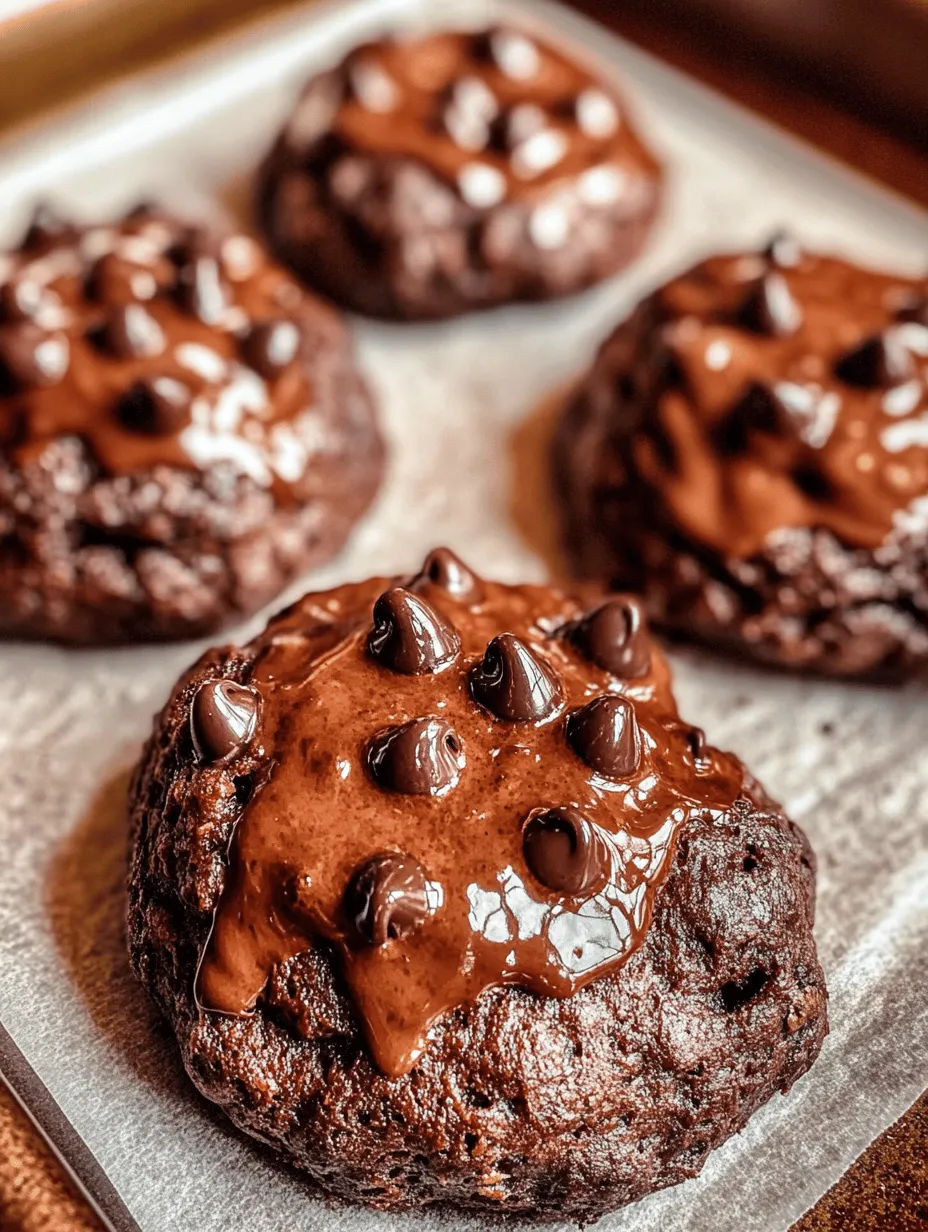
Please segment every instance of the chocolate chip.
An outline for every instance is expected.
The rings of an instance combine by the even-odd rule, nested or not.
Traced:
[[[720,449],[727,454],[734,455],[747,451],[751,434],[757,432],[780,437],[793,434],[798,426],[798,416],[787,406],[770,386],[759,382],[751,384],[719,426],[717,436]]]
[[[541,65],[541,58],[537,47],[533,41],[519,31],[508,27],[496,27],[477,37],[476,48],[478,55],[488,56],[504,75],[513,80],[526,81],[532,78],[539,72]]]
[[[901,322],[918,324],[928,327],[928,294],[921,294],[913,293],[901,306],[897,313],[897,319]]]
[[[375,61],[359,59],[350,65],[348,71],[348,81],[352,96],[365,109],[378,114],[387,114],[395,109],[400,101],[400,91],[398,85],[382,66]]]
[[[868,338],[842,358],[837,364],[835,370],[838,377],[847,383],[861,388],[874,389],[890,387],[901,383],[914,375],[914,365],[910,351],[889,330]]]
[[[590,138],[603,140],[613,135],[619,126],[619,112],[615,101],[599,89],[591,87],[581,92],[574,104],[574,117],[581,131]]]
[[[53,243],[58,243],[77,237],[77,227],[65,219],[48,205],[43,203],[36,208],[21,244],[22,250],[31,250],[45,247]]]
[[[252,739],[256,729],[260,699],[256,690],[227,680],[212,680],[201,685],[194,696],[190,712],[190,726],[192,739],[197,755],[202,761],[212,763],[228,760],[242,752]]]
[[[736,320],[739,325],[755,333],[770,336],[786,336],[795,332],[801,322],[802,316],[801,311],[783,276],[777,273],[767,273],[752,285],[737,311]]]
[[[368,639],[368,648],[373,657],[390,670],[407,675],[416,675],[438,673],[456,661],[461,651],[460,637],[452,625],[422,597],[402,587],[395,587],[379,597],[373,609],[373,627]]]
[[[413,720],[402,725],[385,729],[374,736],[368,747],[368,766],[373,777],[381,786],[400,793],[415,795],[443,795],[457,784],[465,763],[461,744],[452,727],[440,718],[432,716]]]
[[[444,129],[456,144],[466,150],[475,151],[484,150],[490,139],[490,125],[499,113],[499,105],[493,92],[479,77],[469,76],[458,79],[452,84],[442,115]]]
[[[538,813],[529,818],[523,831],[523,852],[529,869],[535,878],[548,889],[571,896],[593,894],[609,881],[611,862],[608,847],[601,833],[577,810],[570,808],[555,808]]]
[[[35,280],[27,277],[16,277],[0,286],[0,317],[4,322],[17,323],[33,319],[43,307],[59,302],[57,296]]]
[[[152,357],[160,354],[165,350],[166,340],[162,328],[154,317],[140,303],[130,303],[112,312],[99,336],[107,351],[120,358],[131,358]]]
[[[221,250],[222,240],[213,229],[199,225],[185,227],[182,237],[172,244],[167,254],[180,270],[187,266],[195,264],[197,260],[204,257],[219,261]]]
[[[220,322],[230,303],[230,293],[221,273],[218,260],[210,255],[197,255],[180,269],[178,293],[181,304],[204,324],[214,325]]]
[[[426,872],[414,857],[403,853],[387,852],[372,857],[355,872],[345,893],[344,908],[347,919],[359,937],[369,945],[380,946],[391,940],[403,939],[422,925],[429,913]]]
[[[243,358],[264,380],[274,380],[298,357],[301,341],[301,332],[293,321],[285,319],[277,319],[262,322],[251,329],[242,346]]]
[[[651,655],[647,629],[640,603],[631,596],[614,596],[568,627],[569,637],[585,657],[606,671],[625,678],[636,678],[646,675],[650,669]]]
[[[690,727],[687,733],[687,739],[693,759],[698,770],[704,768],[710,764],[710,758],[707,751],[707,743],[705,732],[700,727]]]
[[[578,756],[600,775],[615,779],[629,777],[637,770],[641,755],[641,737],[633,705],[627,698],[613,694],[607,694],[596,698],[570,715],[567,724],[567,737]]]
[[[781,229],[774,233],[762,253],[771,265],[783,268],[794,268],[800,264],[802,256],[801,247],[795,237],[785,230]]]
[[[125,221],[130,222],[143,222],[163,218],[163,211],[157,200],[151,199],[142,199],[125,214]]]
[[[408,583],[406,588],[418,593],[432,586],[442,589],[457,600],[473,605],[483,598],[483,588],[478,578],[454,552],[444,546],[432,550],[426,558],[419,572]]]
[[[191,397],[189,388],[181,382],[169,376],[153,376],[143,378],[133,384],[121,400],[117,409],[117,416],[124,426],[135,432],[147,435],[167,435],[177,433],[189,422]]]
[[[491,640],[481,661],[470,670],[470,687],[475,700],[497,717],[507,721],[537,722],[548,717],[555,712],[562,700],[562,687],[553,669],[522,641],[511,633],[504,633]]]
[[[498,119],[492,128],[493,146],[511,153],[536,134],[541,132],[547,127],[548,118],[542,108],[532,103],[521,103],[507,109]]]
[[[50,333],[29,321],[0,329],[0,366],[14,387],[24,388],[50,386],[59,383],[67,371],[70,359],[70,347],[66,335],[60,332]]]
[[[158,289],[158,281],[154,270],[130,261],[111,252],[100,256],[91,268],[87,281],[87,292],[95,300],[112,305],[126,305],[141,300],[153,299]]]

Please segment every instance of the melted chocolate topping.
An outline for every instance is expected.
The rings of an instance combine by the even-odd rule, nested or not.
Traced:
[[[446,32],[418,39],[386,40],[355,49],[335,72],[311,82],[296,109],[285,139],[297,151],[310,148],[325,134],[330,134],[341,150],[387,158],[411,158],[456,188],[461,199],[476,211],[490,210],[505,200],[530,197],[568,182],[592,206],[635,196],[643,179],[651,184],[659,169],[636,135],[615,92],[558,51],[515,29],[499,27],[477,34]],[[544,225],[536,228],[543,243]]]
[[[68,435],[82,438],[102,472],[116,476],[165,465],[187,469],[209,468],[219,461],[280,494],[302,494],[314,460],[325,454],[325,431],[315,407],[309,359],[315,340],[341,337],[342,328],[335,314],[304,292],[248,238],[239,234],[212,239],[163,213],[140,208],[116,225],[78,228],[40,216],[17,251],[0,256],[0,439],[9,442],[4,451],[19,465],[39,460],[48,445]]]
[[[641,335],[631,355],[622,329],[605,348],[615,347],[615,379],[624,381],[623,412],[634,425],[628,462],[661,495],[664,509],[688,537],[735,558],[759,552],[769,534],[785,527],[825,527],[850,546],[875,548],[887,537],[897,516],[928,491],[928,327],[919,321],[915,309],[927,281],[869,271],[835,258],[808,254],[780,236],[764,253],[713,257],[664,287],[640,309]]]
[[[678,719],[666,667],[639,622],[634,636],[647,644],[648,671],[624,678],[596,666],[566,634],[603,601],[592,590],[567,594],[544,587],[506,586],[471,577],[478,599],[458,598],[446,575],[425,570],[418,594],[433,615],[411,627],[429,656],[436,624],[453,631],[458,650],[442,671],[397,672],[370,653],[369,643],[387,594],[406,604],[411,592],[381,579],[308,597],[273,622],[249,650],[254,662],[246,686],[260,696],[260,713],[246,752],[249,770],[259,784],[243,807],[230,848],[225,885],[198,976],[197,999],[207,1009],[242,1015],[256,1005],[274,968],[324,940],[334,947],[379,1068],[392,1077],[408,1071],[427,1044],[429,1027],[452,1008],[472,1001],[486,988],[511,982],[548,996],[565,997],[621,965],[645,935],[656,890],[667,871],[676,833],[694,812],[727,811],[744,788],[743,768],[733,757],[703,747],[696,762],[689,728]],[[247,736],[237,728],[230,739],[209,738],[217,753]],[[613,625],[624,647],[627,624]],[[194,731],[204,728],[194,700]]]

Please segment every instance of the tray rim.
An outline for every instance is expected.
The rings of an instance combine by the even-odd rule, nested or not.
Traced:
[[[121,157],[165,140],[169,133],[198,122],[255,92],[254,79],[233,72],[234,65],[276,59],[290,29],[305,27],[319,42],[354,38],[355,28],[421,13],[425,23],[437,24],[428,0],[309,0],[294,10],[258,20],[211,43],[144,70],[123,81],[108,84],[0,139],[0,187],[22,200],[47,190],[54,175],[116,164]],[[595,63],[608,58],[591,50],[593,38],[620,55],[625,64],[606,64],[610,71],[624,73],[628,64],[648,74],[675,108],[724,116],[735,139],[767,150],[775,157],[796,160],[799,173],[824,184],[832,194],[838,188],[854,195],[859,206],[895,213],[908,226],[924,230],[925,254],[928,258],[928,209],[675,67],[558,0],[459,0],[461,8],[514,11],[526,25],[555,29],[580,45],[580,54]],[[3,1024],[0,1013],[0,1082],[13,1096],[107,1232],[142,1232],[140,1227],[100,1163]],[[165,126],[133,139],[131,131],[153,107],[166,118],[169,110],[178,111],[178,86],[188,107]],[[127,141],[115,149],[106,141],[114,129],[102,115],[107,100],[124,105],[115,125]],[[297,73],[310,39],[294,45],[288,72]],[[213,95],[210,86],[225,77],[232,87]],[[257,53],[247,45],[253,40],[260,48]]]

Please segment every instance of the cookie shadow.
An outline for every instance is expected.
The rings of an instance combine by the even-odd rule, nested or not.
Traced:
[[[148,1001],[130,969],[126,940],[127,798],[131,769],[124,769],[101,785],[82,819],[60,843],[53,856],[46,883],[45,904],[52,935],[70,981],[81,996],[93,1022],[109,1045],[115,1047],[136,1076],[162,1090],[167,1082],[180,1094],[183,1086],[168,1027]]]
[[[510,517],[518,533],[525,543],[545,564],[551,581],[563,582],[569,579],[570,571],[562,540],[562,532],[552,471],[552,457],[557,426],[575,387],[573,382],[550,391],[533,411],[516,428],[509,438],[510,488],[508,504]]]

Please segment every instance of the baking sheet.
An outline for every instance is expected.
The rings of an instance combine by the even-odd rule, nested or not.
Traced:
[[[393,457],[383,495],[344,556],[290,592],[380,572],[409,570],[434,543],[448,542],[482,570],[506,579],[543,579],[549,568],[551,522],[540,452],[562,391],[613,321],[664,275],[712,248],[757,242],[785,221],[805,240],[912,270],[928,255],[926,216],[830,164],[645,55],[547,2],[362,0],[306,9],[227,42],[204,58],[150,74],[0,148],[3,224],[13,236],[33,199],[48,192],[89,217],[158,191],[176,203],[212,197],[239,209],[250,169],[268,142],[303,76],[356,40],[396,23],[452,16],[476,22],[501,10],[561,31],[624,77],[643,125],[672,172],[668,208],[645,258],[625,276],[568,304],[510,309],[437,327],[357,326],[361,360],[381,400]],[[172,681],[201,648],[190,645],[99,652],[16,646],[0,647],[0,1019],[108,1173],[144,1232],[306,1229],[472,1229],[476,1221],[333,1211],[307,1198],[298,1181],[225,1125],[187,1086],[165,1027],[151,1013],[129,975],[122,942],[123,804],[127,772]],[[674,654],[680,707],[719,744],[737,750],[807,829],[820,858],[818,941],[831,992],[832,1033],[812,1073],[758,1113],[743,1134],[712,1155],[701,1177],[603,1220],[602,1229],[621,1232],[777,1232],[788,1227],[928,1084],[928,712],[923,687],[893,689],[792,680],[692,652]]]

